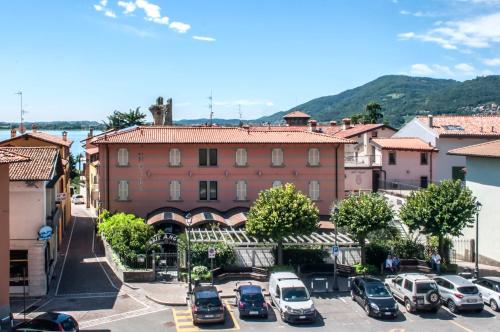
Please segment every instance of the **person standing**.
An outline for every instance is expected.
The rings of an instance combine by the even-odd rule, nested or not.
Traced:
[[[399,257],[395,255],[394,254],[392,261],[393,271],[395,272],[399,272],[401,262],[400,261]]]
[[[385,259],[385,269],[386,273],[392,273],[394,271],[393,268],[393,262],[392,257],[390,254],[387,257],[386,261]]]
[[[439,276],[440,273],[441,257],[438,252],[434,251],[431,257],[432,264],[433,266],[433,271],[434,269]]]

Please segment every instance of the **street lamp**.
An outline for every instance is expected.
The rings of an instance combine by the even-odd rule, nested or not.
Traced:
[[[334,255],[334,275],[333,288],[334,292],[339,290],[338,283],[338,255]],[[336,206],[332,207],[332,214],[334,225],[334,232],[335,230],[334,237],[334,246],[338,248],[337,234],[338,236],[337,228],[336,217],[338,213],[338,208],[339,207]]]
[[[478,243],[479,239],[479,229],[478,231],[479,222],[478,224],[479,218],[479,213],[482,207],[482,204],[478,201],[476,201],[476,227],[475,252],[475,262],[474,277],[477,278],[479,277],[479,247]]]
[[[188,291],[190,295],[192,292],[191,268],[191,254],[190,239],[190,235],[192,220],[192,215],[188,212],[185,216],[186,223],[187,227],[187,234],[188,240],[187,244],[188,258]]]

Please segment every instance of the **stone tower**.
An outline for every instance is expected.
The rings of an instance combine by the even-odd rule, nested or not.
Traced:
[[[159,96],[156,101],[156,104],[149,107],[149,109],[152,114],[154,121],[154,125],[162,126],[167,125],[173,125],[172,118],[172,100],[170,97],[165,105],[163,102],[163,97]]]

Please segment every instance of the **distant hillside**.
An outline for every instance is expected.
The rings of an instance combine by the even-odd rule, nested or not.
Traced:
[[[445,113],[454,114],[468,114],[479,111],[475,106],[494,103],[500,104],[500,76],[496,75],[478,78],[462,82],[453,80],[403,76],[399,75],[388,75],[376,79],[362,86],[342,92],[336,95],[320,97],[297,106],[287,111],[256,119],[255,122],[269,122],[276,123],[281,121],[283,115],[291,111],[299,110],[307,113],[319,121],[340,120],[344,117],[361,112],[366,104],[372,101],[382,104],[385,119],[392,125],[398,127],[408,119],[418,114],[441,114]]]
[[[87,130],[91,127],[98,130],[102,130],[106,127],[102,123],[95,121],[91,121],[84,120],[80,121],[58,121],[36,122],[25,122],[24,124],[26,129],[30,130],[34,124],[36,125],[39,130]],[[19,126],[19,122],[0,122],[0,129],[5,129],[16,128]]]

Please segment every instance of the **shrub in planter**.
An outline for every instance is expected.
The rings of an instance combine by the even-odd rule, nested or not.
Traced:
[[[208,257],[208,249],[211,247],[215,248],[216,254],[214,261],[214,268],[227,266],[232,265],[235,261],[236,257],[233,248],[228,245],[224,243],[191,243],[191,264],[194,266],[204,266],[210,269],[211,265],[210,259]],[[178,250],[187,250],[187,239],[184,237],[180,237],[178,241]]]
[[[202,281],[209,280],[211,276],[209,269],[205,266],[194,266],[192,269],[191,276],[193,280],[200,280]]]
[[[402,240],[391,242],[393,250],[393,254],[397,256],[401,259],[409,259],[413,258],[418,259],[425,259],[425,246],[419,242],[409,239],[400,239]]]

